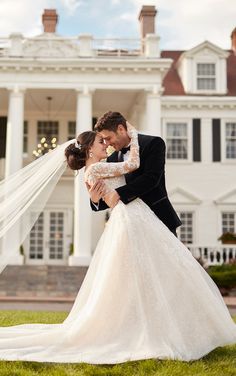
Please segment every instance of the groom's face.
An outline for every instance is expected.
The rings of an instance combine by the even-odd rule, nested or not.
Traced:
[[[120,124],[118,127],[116,132],[109,130],[102,130],[99,132],[103,139],[105,144],[108,146],[110,145],[117,151],[118,151],[129,144],[130,140],[128,136],[127,131],[124,127],[124,126]]]

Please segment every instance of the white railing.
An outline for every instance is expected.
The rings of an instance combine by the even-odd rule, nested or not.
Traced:
[[[236,259],[236,244],[218,245],[212,246],[214,245],[208,246],[192,244],[188,244],[187,246],[191,252],[194,257],[198,259],[201,259],[206,266],[215,265],[220,265],[226,263],[228,263],[233,260]]]
[[[11,47],[11,39],[7,37],[1,37],[0,40],[0,57],[3,56],[5,56],[7,51],[9,51]]]
[[[143,54],[144,48],[144,40],[140,39],[122,39],[115,38],[111,39],[93,39],[93,48],[95,52],[96,56],[114,56],[118,57],[125,56],[139,56]]]
[[[142,56],[147,57],[160,57],[159,44],[159,37],[154,34],[148,34],[145,39],[137,39],[131,38],[127,39],[115,38],[98,39],[89,34],[84,34],[72,37],[61,37],[54,34],[45,34],[32,38],[25,38],[21,33],[13,33],[7,38],[0,38],[0,57],[39,57],[61,57],[65,58],[78,57],[126,57],[138,57]]]

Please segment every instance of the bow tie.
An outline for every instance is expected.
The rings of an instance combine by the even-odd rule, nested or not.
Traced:
[[[130,152],[130,146],[126,147],[125,147],[120,150],[122,154],[126,154],[129,150]]]

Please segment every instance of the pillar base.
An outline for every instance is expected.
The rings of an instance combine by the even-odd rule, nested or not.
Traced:
[[[68,263],[69,266],[89,266],[91,261],[91,256],[69,256]]]
[[[6,263],[9,265],[24,265],[24,255],[17,255],[13,258],[11,259]]]

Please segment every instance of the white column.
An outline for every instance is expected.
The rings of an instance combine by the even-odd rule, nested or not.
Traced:
[[[93,41],[93,36],[89,34],[83,34],[79,36],[79,43],[80,41],[79,48],[79,56],[82,57],[89,57],[93,56],[93,45],[92,47]]]
[[[202,159],[202,163],[206,163],[207,164],[212,163],[212,119],[210,118],[202,118],[201,123],[201,137]]]
[[[23,35],[20,33],[11,33],[9,37],[11,41],[11,46],[9,50],[9,55],[12,56],[22,56],[23,39]]]
[[[5,177],[7,177],[18,170],[22,168],[23,160],[23,135],[24,113],[24,92],[17,89],[17,88],[10,92],[9,99],[7,129],[6,152]]]
[[[160,38],[158,35],[154,34],[147,34],[145,40],[145,56],[149,58],[156,58],[160,57],[160,51],[159,44]]]
[[[79,175],[75,177],[74,204],[74,255],[69,257],[69,265],[88,266],[90,262],[92,253],[91,245],[92,243],[91,239],[92,233],[92,212],[90,206],[88,193],[83,178],[83,174],[80,169]],[[76,126],[76,133],[77,135],[81,133],[92,129],[92,93],[85,88],[82,92],[77,92],[77,103]]]
[[[6,154],[6,159],[5,178],[22,168],[23,160],[23,134],[24,112],[24,91],[19,91],[16,87],[9,95],[9,103],[8,114],[7,131]],[[3,240],[3,249],[5,253],[9,247],[11,251],[12,258],[10,264],[19,265],[23,264],[24,258],[19,252],[19,246],[18,248],[20,233],[20,223],[14,226],[14,231],[7,233]]]
[[[157,87],[154,87],[152,91],[147,91],[146,96],[146,117],[145,132],[148,134],[156,136],[161,136],[161,91],[160,89],[159,91]]]

